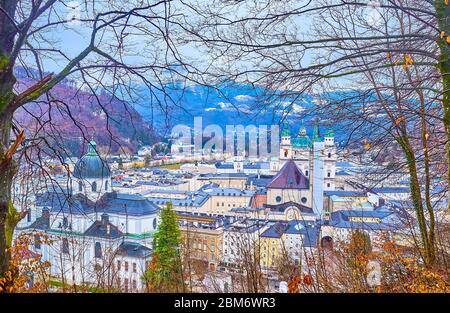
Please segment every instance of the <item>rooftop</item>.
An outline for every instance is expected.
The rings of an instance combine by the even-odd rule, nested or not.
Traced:
[[[294,161],[290,158],[284,165],[276,176],[272,180],[267,186],[267,188],[288,189],[309,189],[309,181],[307,177],[300,171]]]

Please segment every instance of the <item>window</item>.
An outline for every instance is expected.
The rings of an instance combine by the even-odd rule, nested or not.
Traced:
[[[125,292],[128,292],[128,287],[129,289],[128,283],[129,285],[129,281],[126,277],[124,280],[124,284]]]
[[[69,245],[68,240],[67,238],[63,238],[62,243],[62,253],[67,254],[69,254]]]
[[[119,259],[117,262],[117,270],[120,271],[121,269],[121,262]]]
[[[153,229],[156,229],[157,227],[157,219],[155,219],[157,218],[153,219]]]
[[[282,199],[281,196],[277,196],[276,198],[276,202],[281,202]]]
[[[81,192],[82,192],[82,186],[83,188],[82,183],[80,180],[78,183],[78,191]]]
[[[66,228],[68,227],[68,221],[67,217],[64,217],[63,220],[63,227]]]
[[[307,170],[305,170],[305,176],[308,176],[309,175],[309,171]]]
[[[41,240],[39,235],[35,235],[34,238],[34,243],[35,249],[41,249]]]
[[[128,271],[128,262],[126,262],[124,263],[125,271]]]
[[[328,182],[327,187],[330,187],[330,183],[329,184]]]
[[[136,263],[132,263],[133,272],[136,273],[137,271],[137,264]]]
[[[331,177],[331,172],[328,172],[327,175],[327,177]]]
[[[304,205],[307,201],[307,198],[306,197],[302,197],[301,200],[301,201]]]
[[[100,258],[102,257],[102,253],[101,244],[100,242],[96,242],[95,244],[95,248],[94,255],[95,253],[95,258]]]
[[[331,158],[331,153],[328,153],[328,158]]]
[[[136,280],[132,280],[132,287],[133,289],[137,289],[137,284]]]
[[[108,183],[109,183],[107,179],[105,182],[105,190],[108,191]]]
[[[97,190],[97,183],[94,181],[92,184],[91,189],[92,187],[92,192],[96,192]]]

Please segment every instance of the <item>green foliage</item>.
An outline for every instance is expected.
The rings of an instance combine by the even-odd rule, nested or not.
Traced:
[[[352,254],[355,255],[367,255],[371,253],[372,251],[372,247],[370,237],[367,233],[358,229],[352,232],[350,245]]]
[[[146,154],[144,157],[145,167],[149,167],[150,163],[152,159],[152,158],[151,154]]]
[[[162,292],[179,292],[184,290],[184,283],[182,273],[180,251],[181,233],[179,229],[177,217],[170,202],[160,211],[160,223],[158,229],[154,234],[153,249],[153,258],[150,267],[143,276],[143,280],[148,284],[153,291]]]

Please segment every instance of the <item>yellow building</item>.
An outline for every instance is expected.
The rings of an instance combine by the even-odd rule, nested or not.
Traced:
[[[284,222],[277,222],[266,230],[260,236],[260,259],[262,267],[276,267],[278,261],[284,252],[284,233],[288,227],[288,223]]]
[[[356,210],[354,209],[362,210],[366,209],[370,210],[374,207],[368,203],[368,197],[365,192],[357,191],[325,191],[324,203],[324,207],[325,211],[329,213],[341,210]]]
[[[210,217],[197,215],[183,214],[179,214],[180,227],[184,251],[183,255],[192,259],[206,262],[211,270],[214,270],[216,266],[220,261],[222,257],[223,231],[223,227],[217,219]]]

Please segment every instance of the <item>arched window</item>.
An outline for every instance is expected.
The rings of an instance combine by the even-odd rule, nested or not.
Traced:
[[[102,253],[101,244],[100,242],[96,242],[95,244],[95,248],[94,255],[95,253],[95,258],[100,258],[102,257]]]
[[[331,158],[331,153],[328,153],[328,158]]]
[[[307,170],[305,170],[305,176],[308,176],[309,175],[309,171]]]
[[[63,217],[63,227],[66,228],[68,227],[68,221],[67,217]]]
[[[156,229],[157,227],[157,220],[155,217],[153,220],[153,229]]]
[[[91,189],[92,187],[92,192],[97,192],[97,185],[95,181],[92,183]]]
[[[327,177],[331,177],[331,172],[327,172]]]
[[[67,238],[63,238],[62,243],[62,253],[65,254],[69,254],[69,245],[68,240]]]
[[[108,182],[109,184],[108,180],[106,180],[105,185],[105,190],[108,191]]]
[[[80,180],[78,183],[78,191],[81,192],[82,192],[83,186],[82,187],[82,183]]]
[[[321,246],[323,249],[327,249],[332,250],[333,248],[333,240],[330,236],[326,236],[321,239]]]

